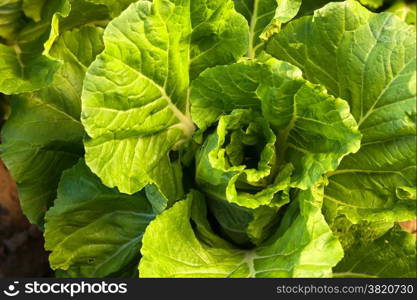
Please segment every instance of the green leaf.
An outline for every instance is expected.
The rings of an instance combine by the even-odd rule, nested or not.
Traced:
[[[61,171],[72,166],[83,153],[81,141],[83,136],[83,130],[79,121],[54,102],[59,99],[50,98],[44,99],[34,95],[26,95],[24,96],[15,96],[11,102],[12,114],[2,129],[2,158],[19,187],[19,196],[23,211],[31,223],[42,224],[44,214],[54,198]]]
[[[330,183],[326,190],[326,205],[345,215],[353,222],[361,220],[378,220],[382,218],[388,221],[399,221],[415,218],[415,201],[397,198],[397,187],[416,187],[416,168],[415,157],[416,141],[415,136],[416,94],[415,77],[416,51],[415,30],[397,17],[389,13],[373,14],[353,0],[340,3],[332,3],[319,10],[311,17],[305,17],[289,23],[280,33],[274,36],[268,46],[268,52],[275,57],[288,61],[300,67],[309,81],[323,84],[332,94],[348,101],[353,115],[363,136],[361,150],[346,157],[337,170],[328,174]]]
[[[408,233],[401,230],[400,226],[397,225],[383,235],[376,239],[356,239],[355,243],[345,250],[345,256],[341,262],[335,267],[335,277],[364,277],[368,278],[372,277],[391,278],[416,278],[416,235]]]
[[[384,2],[384,0],[359,0],[360,3],[366,6],[374,9],[378,8],[382,6]]]
[[[365,241],[367,242],[375,240],[379,238],[392,228],[395,224],[392,222],[386,222],[382,220],[376,222],[372,222],[364,221],[354,224],[348,220],[345,216],[338,216],[331,219],[328,223],[334,233],[337,237],[341,244],[344,249],[348,249],[355,245],[360,241]],[[327,220],[329,216],[328,213],[324,207],[323,212]]]
[[[323,87],[306,82],[295,91],[291,98],[283,96],[282,87],[272,88],[268,87],[260,93],[264,93],[262,105],[265,117],[275,128],[279,129],[278,148],[278,156],[281,160],[292,163],[295,170],[292,176],[292,186],[304,189],[308,188],[317,182],[324,173],[336,169],[344,156],[359,151],[361,135],[358,131],[356,122],[350,113],[348,104],[342,100],[328,95]]]
[[[81,0],[62,0],[45,3],[45,0],[24,0],[23,5],[23,9],[26,15],[34,19],[37,23],[31,22],[26,25],[19,34],[17,43],[8,52],[5,61],[7,65],[7,75],[3,84],[6,93],[15,93],[33,91],[49,85],[52,81],[53,75],[56,71],[59,65],[53,58],[50,52],[51,47],[60,34],[64,32],[85,25],[83,24],[105,26],[111,18],[114,13],[118,13],[129,4],[128,1],[116,1],[116,4],[108,6],[106,5],[91,3],[95,1]],[[16,86],[13,84],[17,80],[20,85]],[[39,69],[46,74],[39,73]]]
[[[316,0],[312,1],[306,0],[308,1],[302,1],[302,3],[297,16],[295,17],[300,17],[308,15],[312,15],[314,12],[316,10],[321,8],[330,2],[339,2],[344,0]]]
[[[225,242],[217,239],[207,224],[200,223],[202,215],[195,216],[195,211],[201,211],[201,197],[190,194],[186,200],[177,203],[157,217],[147,228],[143,240],[143,245],[141,251],[143,256],[139,266],[140,277],[269,277],[273,278],[290,277],[328,277],[331,273],[331,268],[343,257],[343,252],[339,243],[330,230],[321,213],[322,188],[316,188],[312,191],[301,191],[294,202],[298,207],[297,215],[288,226],[284,234],[280,236],[276,235],[263,245],[252,250],[245,250],[235,249]],[[189,218],[196,224],[196,230],[205,232],[204,234],[194,231]],[[198,209],[193,209],[193,205],[198,205]]]
[[[105,187],[97,177],[89,170],[84,161],[80,162],[70,170],[64,172],[58,188],[58,195],[53,207],[49,210],[46,216],[45,235],[45,248],[51,252],[49,258],[52,268],[66,271],[65,277],[106,277],[128,266],[131,274],[137,267],[139,258],[142,236],[147,225],[154,217],[151,207],[143,193],[136,194],[131,196],[121,194],[116,190]]]
[[[256,277],[268,277],[272,278],[289,277],[331,277],[332,273],[332,267],[336,265],[343,256],[343,251],[339,242],[331,231],[322,214],[321,209],[323,198],[323,187],[321,183],[309,190],[303,191],[299,191],[293,205],[299,206],[299,212],[294,215],[294,211],[289,211],[290,214],[288,224],[283,222],[276,235],[272,237],[264,246],[257,249],[254,261],[254,268],[256,271]]]
[[[105,5],[107,7],[110,14],[111,18],[115,18],[116,17],[132,3],[137,2],[137,0],[120,0],[116,1],[112,0],[85,0],[92,3]]]
[[[94,4],[87,0],[67,0],[68,9],[61,12],[56,13],[53,18],[52,24],[54,29],[60,32],[74,28],[84,24],[105,26],[110,19],[110,14],[109,10],[106,6],[99,4]]]
[[[281,207],[289,202],[288,190],[280,191],[276,192],[273,187],[268,188],[272,204],[268,205],[261,205],[256,208],[250,209],[219,198],[208,196],[207,204],[211,213],[219,225],[218,228],[220,234],[233,243],[244,248],[249,248],[261,244],[264,240],[270,236],[280,219]],[[257,203],[256,195],[252,202]]]
[[[401,19],[407,23],[407,24],[414,25],[416,24],[416,3],[406,3],[402,1],[396,1],[390,8],[385,11],[390,12],[396,15]]]
[[[37,22],[41,21],[43,8],[47,3],[48,0],[23,0],[22,4],[22,8],[24,13],[26,16],[31,18],[36,22]]]
[[[231,112],[235,109],[242,109],[251,108],[255,110],[259,110],[260,100],[256,94],[256,91],[260,84],[259,80],[265,76],[271,76],[268,72],[269,70],[266,65],[251,60],[225,66],[219,66],[208,69],[200,74],[192,83],[192,92],[190,96],[192,119],[197,126],[204,131],[210,126],[217,121],[222,114],[226,114]]]
[[[300,8],[302,1],[303,0],[277,0],[278,5],[277,9],[275,13],[274,20],[278,21],[282,24],[286,23],[292,20],[297,14]]]
[[[6,39],[10,40],[14,38],[18,31],[24,24],[22,9],[22,0],[3,0],[0,4],[0,37]]]
[[[37,22],[27,20],[15,35],[12,40],[7,43],[7,46],[0,43],[0,92],[7,94],[16,94],[35,91],[48,86],[53,82],[53,76],[60,66],[59,62],[51,58],[42,55],[43,48],[43,44],[47,39],[51,24],[51,20],[54,13],[63,9],[66,0],[53,1],[43,7],[41,21]]]
[[[247,44],[247,24],[243,17],[234,11],[233,1],[223,1],[157,0],[152,2],[142,1],[133,4],[107,26],[104,38],[106,47],[104,51],[90,67],[84,83],[83,98],[83,123],[89,136],[85,142],[87,164],[103,181],[107,186],[113,187],[117,186],[120,191],[130,194],[140,190],[148,184],[155,184],[168,199],[178,200],[178,195],[169,190],[169,185],[165,182],[177,182],[169,156],[170,151],[181,149],[183,144],[190,138],[194,131],[194,126],[190,118],[188,105],[189,81],[207,67],[234,62],[246,52]]]
[[[154,171],[158,171],[161,173],[156,173],[160,179],[158,183],[164,189],[160,189],[157,185],[153,184],[148,185],[144,188],[148,199],[152,205],[154,209],[155,213],[159,213],[168,207],[172,205],[174,201],[183,198],[184,194],[183,179],[183,172],[181,163],[180,159],[174,159],[176,160],[170,158],[165,165],[162,162],[160,165],[160,169]],[[171,174],[167,177],[166,170],[170,170]]]
[[[230,277],[242,261],[245,255],[244,251],[232,249],[228,244],[223,241],[219,241],[224,248],[219,248],[211,247],[199,241],[196,236],[190,223],[192,207],[195,203],[202,201],[201,197],[196,197],[195,192],[189,195],[186,200],[178,202],[172,207],[156,217],[147,228],[143,237],[141,250],[142,258],[139,267],[139,271],[140,277],[192,277]],[[208,224],[197,224],[205,229],[204,234],[206,239],[215,237],[215,235],[208,226]],[[241,277],[246,276],[246,272],[240,272]],[[207,216],[203,216],[203,221],[206,217]]]
[[[51,50],[51,55],[63,61],[63,65],[58,72],[53,85],[36,93],[15,96],[11,99],[12,111],[10,118],[2,130],[2,158],[18,184],[20,200],[24,212],[32,223],[42,224],[44,214],[56,195],[56,190],[62,171],[74,165],[83,154],[82,138],[85,134],[80,120],[80,103],[82,83],[87,66],[103,48],[102,35],[102,29],[87,26],[71,31],[65,32],[58,40]]]
[[[124,0],[120,1],[106,0],[66,0],[64,8],[56,13],[53,17],[52,21],[51,32],[48,39],[45,43],[45,49],[44,54],[49,54],[49,50],[56,39],[62,32],[78,27],[85,24],[93,25],[105,27],[111,19],[117,16],[135,0]]]
[[[261,84],[273,86],[281,86],[283,91],[287,93],[289,97],[292,97],[291,92],[296,90],[301,84],[301,73],[299,69],[287,63],[278,61],[274,59],[270,59],[263,63],[253,60],[249,60],[225,66],[219,66],[208,69],[202,73],[192,82],[192,92],[190,97],[192,118],[199,128],[205,130],[219,119],[222,114],[226,114],[231,112],[235,109],[241,109],[250,108],[254,110],[261,111],[261,100],[257,92]]]
[[[342,2],[345,0],[316,0],[312,1],[308,0],[303,0],[305,1],[301,1],[301,5],[298,10],[298,14],[294,18],[298,18],[309,15],[313,15],[316,10],[320,9],[331,2]],[[381,6],[383,2],[389,3],[396,0],[354,0],[364,5],[366,5],[368,8],[376,10],[377,9]]]
[[[282,26],[286,23],[292,20],[298,14],[302,4],[302,0],[275,0],[278,2],[278,6],[275,12],[273,19],[269,25],[265,28],[260,37],[262,40],[266,41],[274,34],[280,31]]]
[[[416,187],[409,187],[403,186],[405,187],[398,187],[396,191],[397,197],[401,199],[406,199],[413,200],[417,199],[416,192]]]
[[[249,34],[249,48],[247,56],[253,58],[263,50],[264,46],[264,41],[268,39],[270,35],[280,30],[282,24],[286,23],[296,16],[302,2],[301,0],[234,0],[236,9],[240,13],[246,18],[249,24],[250,31]]]
[[[13,47],[4,46],[0,44],[0,92],[7,94],[15,94],[23,92],[28,92],[37,90],[52,83],[54,73],[59,69],[59,63],[51,60],[43,56],[39,56],[34,59],[22,60],[22,50],[17,44]]]

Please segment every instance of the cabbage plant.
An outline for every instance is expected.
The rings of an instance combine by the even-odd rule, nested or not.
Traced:
[[[397,223],[416,219],[416,73],[415,4],[404,1],[363,0],[357,1],[233,0],[6,0],[0,6],[0,92],[7,95],[11,112],[2,130],[1,156],[19,186],[19,196],[25,215],[43,230],[51,266],[59,277],[360,277],[416,277],[415,235],[404,231]]]

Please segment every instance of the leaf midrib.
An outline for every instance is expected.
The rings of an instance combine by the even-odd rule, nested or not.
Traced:
[[[255,31],[258,19],[257,15],[258,13],[259,1],[261,0],[254,0],[254,5],[253,12],[251,18],[249,32],[249,43],[248,57],[253,58],[255,57],[254,49]]]

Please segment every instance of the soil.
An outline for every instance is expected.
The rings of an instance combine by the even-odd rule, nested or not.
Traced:
[[[22,213],[19,203],[17,190],[16,186],[2,162],[0,160],[0,278],[21,277],[48,277],[53,274],[48,265],[48,255],[43,246],[44,242],[42,233],[36,225],[31,225]]]

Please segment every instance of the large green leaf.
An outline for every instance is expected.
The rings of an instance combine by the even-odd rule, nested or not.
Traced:
[[[116,187],[122,192],[133,193],[152,183],[169,199],[175,200],[182,196],[175,185],[178,180],[169,153],[181,148],[194,132],[194,126],[189,115],[188,100],[190,78],[192,79],[207,67],[234,62],[247,51],[247,24],[243,17],[234,11],[233,1],[179,0],[156,0],[152,2],[142,1],[133,4],[107,26],[104,37],[106,47],[104,51],[90,67],[84,82],[82,122],[89,136],[85,142],[87,164],[102,180],[107,186]]]
[[[116,0],[118,1],[110,0],[85,0],[92,3],[105,5],[108,8],[110,16],[113,18],[116,17],[132,3],[138,1],[136,0]]]
[[[359,0],[360,4],[361,2],[362,4],[374,9],[378,8],[382,6],[384,2],[384,0]]]
[[[335,277],[363,277],[367,278],[374,277],[391,278],[416,277],[416,235],[402,231],[400,227],[397,225],[376,239],[356,238],[355,242],[346,249],[344,258],[335,268]]]
[[[301,5],[298,10],[298,14],[296,15],[296,19],[297,18],[308,15],[313,15],[315,11],[323,7],[331,2],[342,2],[345,0],[313,0],[315,1],[307,0],[302,0]],[[396,0],[354,0],[368,7],[368,8],[376,10],[382,6],[383,2],[388,3],[395,1]]]
[[[118,16],[127,6],[133,2],[137,2],[134,0],[124,0],[120,1],[106,0],[66,0],[64,8],[55,14],[52,19],[51,31],[48,39],[45,43],[45,49],[44,54],[48,54],[50,48],[58,36],[63,32],[82,25],[87,24],[105,27],[112,18]]]
[[[12,12],[15,19],[13,24],[4,25],[8,31],[13,30],[6,38],[12,40],[5,45],[0,44],[0,92],[8,94],[16,94],[35,91],[48,86],[52,84],[54,76],[60,65],[49,53],[54,41],[63,32],[87,24],[106,25],[112,15],[128,5],[127,1],[113,5],[96,4],[86,0],[23,0],[6,2],[4,7],[5,13],[0,13],[0,37],[3,33],[2,24],[7,21],[2,18],[12,19]],[[31,19],[23,17],[23,12]]]
[[[38,90],[51,84],[53,80],[53,76],[58,69],[60,64],[55,60],[42,55],[43,49],[43,44],[48,38],[52,17],[57,11],[61,11],[65,6],[66,0],[59,0],[55,1],[49,1],[47,5],[42,6],[41,17],[39,22],[27,19],[6,45],[0,44],[0,92],[7,94],[16,94],[24,92],[30,92]]]
[[[56,72],[59,66],[58,62],[49,59],[44,56],[40,56],[33,59],[22,60],[22,49],[17,44],[13,47],[11,47],[0,44],[0,92],[7,94],[15,94],[23,92],[27,92],[37,90],[52,83],[54,73]],[[27,48],[25,51],[29,51]]]
[[[42,12],[44,8],[44,5],[49,5],[48,0],[23,0],[22,3],[22,9],[24,13],[26,16],[31,18],[36,22],[37,22],[41,21],[42,17]]]
[[[407,23],[411,25],[416,25],[416,4],[415,2],[409,3],[404,2],[406,1],[398,0],[390,7],[387,11],[392,13],[396,15],[400,18]]]
[[[229,277],[242,261],[245,255],[244,251],[233,249],[231,245],[221,240],[219,241],[211,230],[207,222],[203,223],[206,218],[205,214],[201,215],[201,209],[205,207],[204,198],[195,191],[188,195],[186,200],[178,202],[158,216],[150,224],[147,228],[143,237],[141,250],[142,258],[139,267],[139,271],[140,277],[196,277]],[[203,230],[203,237],[211,244],[207,245],[199,240],[194,232],[190,222],[192,207],[195,202],[198,207],[195,211],[199,212],[197,225]],[[213,247],[212,243],[219,243],[225,248],[217,248]],[[242,277],[248,274],[244,272],[239,272]]]
[[[243,15],[248,21],[250,30],[249,35],[249,48],[247,56],[252,58],[261,52],[264,46],[264,40],[268,38],[273,33],[280,29],[282,24],[287,22],[296,16],[302,2],[301,0],[234,0],[237,11]]]
[[[13,39],[18,31],[24,24],[22,8],[22,0],[3,0],[0,4],[0,37],[6,39]]]
[[[219,119],[222,114],[227,114],[231,112],[235,109],[240,109],[249,108],[253,110],[261,111],[261,105],[262,101],[258,92],[262,83],[267,86],[281,87],[282,93],[281,97],[290,100],[295,92],[303,82],[301,71],[297,68],[287,63],[278,61],[274,59],[269,59],[263,63],[257,60],[245,60],[241,62],[225,66],[219,66],[208,69],[200,74],[192,83],[192,92],[190,98],[192,119],[200,129],[205,130]]]
[[[287,23],[294,18],[312,14],[316,10],[324,6],[330,2],[340,2],[344,0],[304,0],[306,1],[298,0],[234,0],[237,11],[247,18],[250,27],[249,50],[246,56],[254,57],[262,51],[267,40],[274,34],[280,31],[283,24]],[[415,19],[415,5],[409,5],[399,2],[391,10],[400,16],[407,19],[409,23],[415,24],[415,20],[413,22],[413,14]],[[382,6],[384,2],[383,0],[356,0],[370,8],[376,9]]]
[[[85,133],[79,120],[81,107],[80,103],[82,83],[87,66],[103,48],[102,35],[102,29],[88,26],[65,32],[57,41],[51,49],[51,55],[64,62],[57,74],[53,85],[36,93],[14,96],[11,102],[12,108],[12,114],[2,130],[2,158],[11,172],[19,187],[19,195],[23,210],[31,222],[41,224],[44,214],[56,195],[56,189],[62,171],[76,163],[83,154],[82,139]]]
[[[280,230],[268,242],[253,250],[238,250],[216,237],[209,227],[208,223],[203,221],[206,217],[201,215],[202,208],[201,197],[192,193],[187,200],[180,201],[157,217],[147,228],[143,240],[143,246],[141,250],[143,257],[139,266],[140,277],[270,277],[274,278],[287,277],[327,277],[331,275],[331,268],[343,257],[343,252],[339,243],[330,230],[321,213],[322,187],[313,190],[301,191],[294,201],[296,215],[288,224],[284,224],[285,232],[280,235]],[[194,231],[190,221],[190,217],[196,225]],[[200,214],[194,213],[199,210]],[[197,205],[196,209],[192,208]]]
[[[305,191],[299,191],[292,204],[293,208],[284,217],[280,227],[275,236],[273,236],[262,246],[255,250],[254,265],[256,272],[256,277],[270,277],[274,278],[287,277],[331,277],[332,273],[332,268],[343,256],[343,251],[339,242],[331,231],[324,218],[321,211],[323,199],[323,187],[321,183]]]
[[[348,101],[353,115],[357,121],[363,137],[360,151],[345,158],[337,170],[328,174],[330,183],[326,190],[326,205],[346,216],[354,222],[364,219],[372,221],[382,218],[388,221],[406,220],[415,217],[415,199],[398,197],[399,189],[416,186],[416,167],[415,158],[416,144],[415,107],[416,49],[415,30],[406,24],[396,16],[389,13],[373,14],[354,1],[347,1],[342,3],[332,3],[319,10],[311,17],[305,17],[290,23],[278,34],[274,36],[268,46],[268,52],[279,59],[286,60],[300,67],[309,80],[323,84],[331,93]]]
[[[53,207],[48,212],[46,216],[45,235],[45,248],[51,252],[49,258],[52,268],[66,271],[65,276],[70,277],[103,277],[111,275],[127,267],[133,272],[137,267],[140,256],[141,239],[147,225],[154,217],[151,207],[143,193],[135,194],[130,196],[121,194],[116,190],[105,187],[97,177],[89,170],[84,161],[80,162],[70,170],[64,172],[58,188],[58,195]]]

